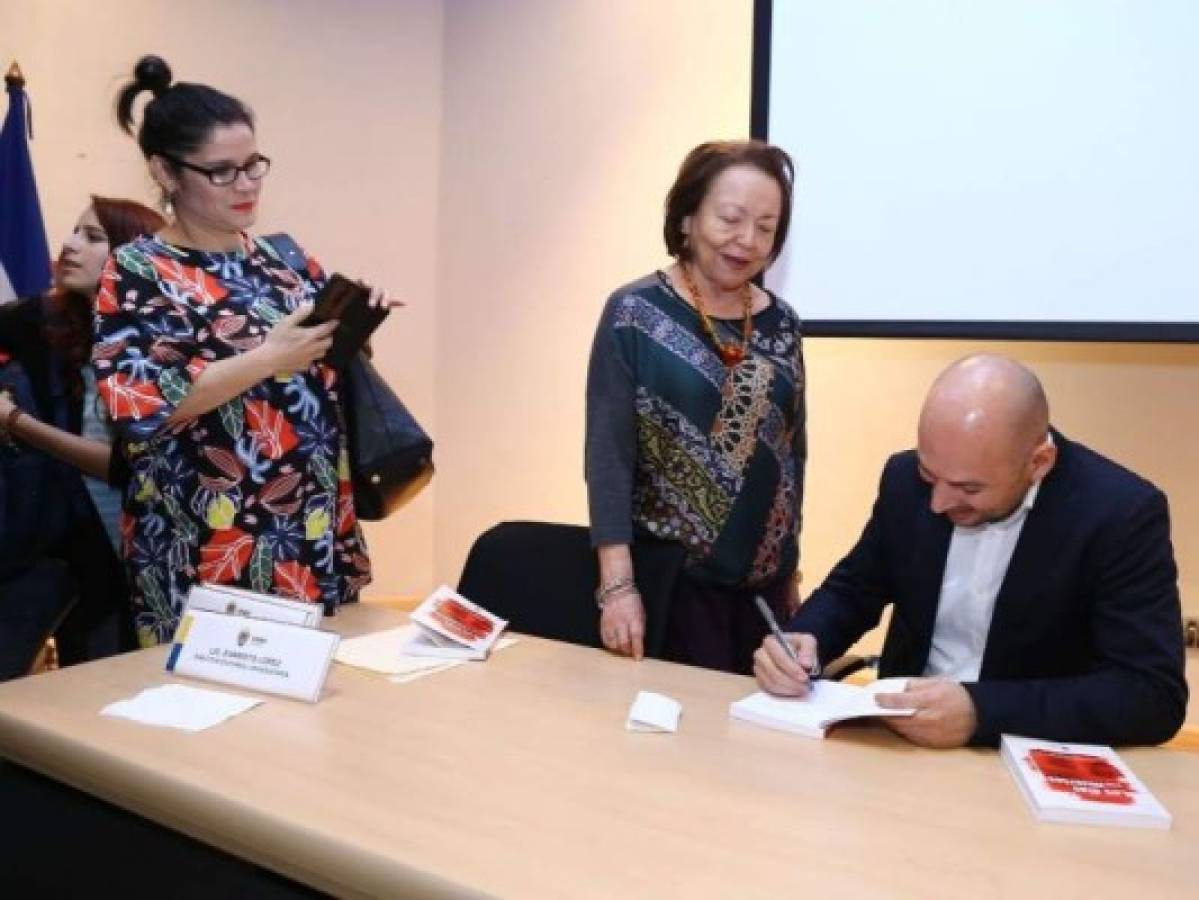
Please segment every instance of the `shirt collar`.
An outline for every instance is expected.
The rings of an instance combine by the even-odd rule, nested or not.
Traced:
[[[1035,503],[1041,484],[1039,481],[1033,483],[1026,492],[1020,504],[1009,518],[1026,515],[1031,510]]]

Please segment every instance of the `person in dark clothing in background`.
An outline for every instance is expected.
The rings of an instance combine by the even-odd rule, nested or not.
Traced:
[[[0,679],[25,674],[50,630],[54,632],[60,664],[71,664],[110,655],[134,647],[120,543],[121,491],[109,482],[122,481],[121,454],[115,453],[107,413],[99,400],[90,365],[93,308],[102,269],[112,249],[161,227],[164,220],[153,210],[129,200],[94,197],[65,242],[55,267],[55,285],[49,293],[0,306],[0,387],[0,440],[0,595]]]

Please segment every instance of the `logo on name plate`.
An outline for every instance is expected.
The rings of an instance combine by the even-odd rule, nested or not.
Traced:
[[[237,642],[239,647],[244,646],[250,640],[250,632],[246,629],[244,629],[238,633]]]

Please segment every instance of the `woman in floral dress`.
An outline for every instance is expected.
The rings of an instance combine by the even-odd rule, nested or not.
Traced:
[[[270,160],[258,151],[251,113],[241,101],[202,84],[172,83],[170,70],[160,58],[144,57],[118,100],[118,119],[131,132],[133,100],[144,90],[152,92],[137,137],[152,174],[174,211],[174,219],[159,232],[116,249],[106,265],[96,306],[94,364],[99,390],[125,440],[132,476],[125,499],[123,550],[129,570],[139,640],[144,646],[169,640],[190,586],[198,582],[227,584],[324,604],[327,613],[353,599],[370,578],[370,563],[353,507],[336,372],[319,361],[329,347],[334,323],[304,327],[313,298],[326,276],[311,256],[290,265],[269,242],[249,236]],[[372,291],[372,303],[387,303],[379,291]]]

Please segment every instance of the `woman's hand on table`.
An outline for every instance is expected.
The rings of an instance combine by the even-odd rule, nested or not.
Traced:
[[[643,657],[646,616],[644,606],[640,594],[633,588],[613,597],[604,603],[600,619],[600,633],[604,646],[612,652],[639,660]]]

